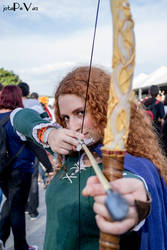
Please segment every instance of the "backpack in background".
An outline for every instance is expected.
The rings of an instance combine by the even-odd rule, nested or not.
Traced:
[[[9,155],[7,144],[7,136],[6,132],[5,125],[8,121],[10,118],[10,113],[4,117],[4,118],[0,120],[0,181],[3,181],[8,174],[9,174],[11,165],[12,165],[18,156],[22,151],[25,146],[25,144],[23,144],[15,155],[11,157]]]
[[[160,101],[156,100],[154,101],[149,105],[147,107],[144,102],[145,113],[151,118],[151,119],[155,124],[157,121],[157,110],[156,106],[159,102]]]

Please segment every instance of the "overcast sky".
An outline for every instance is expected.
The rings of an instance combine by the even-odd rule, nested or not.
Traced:
[[[28,1],[12,0],[1,0],[0,5],[0,67],[12,71],[20,76],[21,79],[29,84],[31,88],[31,92],[36,91],[42,95],[53,95],[56,86],[67,72],[77,65],[85,65],[89,64],[93,33],[97,3],[97,0],[32,0]],[[145,73],[149,74],[161,66],[167,66],[167,35],[166,31],[167,23],[167,4],[166,0],[131,0],[130,2],[133,18],[135,22],[136,44],[136,61],[135,76],[141,73]],[[109,0],[101,0],[97,31],[93,61],[94,65],[103,66],[107,68],[111,68],[112,52],[112,24]],[[15,2],[16,11],[10,10]]]

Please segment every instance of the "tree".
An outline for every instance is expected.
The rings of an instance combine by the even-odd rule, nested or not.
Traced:
[[[11,85],[16,85],[21,81],[23,81],[19,78],[20,77],[13,72],[14,71],[9,71],[2,68],[0,68],[0,82],[4,85],[2,86]]]

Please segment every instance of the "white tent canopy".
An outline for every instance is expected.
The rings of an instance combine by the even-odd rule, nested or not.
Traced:
[[[133,88],[134,90],[147,88],[152,85],[167,85],[167,66],[163,66],[159,68],[152,73],[150,74],[146,74],[142,73],[136,76],[133,81]]]

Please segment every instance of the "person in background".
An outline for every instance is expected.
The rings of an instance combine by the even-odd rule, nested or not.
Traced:
[[[24,108],[30,108],[36,110],[41,116],[41,117],[45,118],[46,116],[46,114],[42,106],[38,100],[38,98],[36,98],[36,96],[38,96],[37,92],[36,94],[35,92],[35,97],[33,97],[31,97],[31,94],[29,99],[28,97],[30,93],[30,88],[28,84],[24,82],[20,82],[18,85],[19,89],[20,88],[22,92],[22,97]]]
[[[164,102],[164,107],[165,111],[164,122],[162,126],[161,133],[161,138],[160,136],[161,140],[162,146],[165,152],[165,153],[167,157],[167,95],[165,95]]]
[[[31,100],[32,99],[34,99],[38,100],[39,96],[40,95],[36,92],[32,92],[30,95]]]
[[[50,120],[52,120],[52,115],[49,110],[48,108],[48,104],[49,100],[48,97],[45,96],[41,96],[39,99],[39,100],[43,107],[45,111],[48,115]]]
[[[165,119],[166,119],[167,113],[167,95],[166,93],[164,100],[163,104],[164,104],[165,115]]]
[[[3,204],[1,213],[0,226],[0,249],[4,249],[4,246],[10,234],[11,228],[13,233],[14,239],[14,250],[36,250],[39,248],[36,246],[31,246],[27,243],[26,239],[25,210],[26,205],[31,184],[31,180],[32,174],[34,170],[34,163],[35,155],[29,147],[25,145],[21,152],[12,165],[11,170],[9,174],[1,185],[2,190],[4,195],[6,199]],[[21,108],[23,107],[21,91],[19,87],[12,85],[8,86],[5,86],[2,91],[0,101],[0,119],[2,119],[7,115],[11,114],[12,111],[16,108]],[[10,120],[6,123],[5,127],[7,135],[9,155],[12,157],[17,153],[24,143],[17,134],[14,130]]]
[[[160,136],[161,130],[162,124],[163,126],[164,118],[165,114],[164,105],[162,102],[157,99],[159,95],[159,87],[156,85],[152,85],[149,90],[149,92],[151,97],[143,101],[143,103],[147,110],[151,110],[153,114],[153,124],[155,128],[158,135],[159,136]]]
[[[91,164],[86,154],[81,150],[79,159],[76,151],[81,139],[85,141],[100,167],[102,170],[102,155],[101,148],[103,140],[104,129],[106,125],[107,109],[107,104],[109,92],[110,75],[99,68],[95,67],[91,68],[87,106],[82,132],[82,125],[85,105],[84,94],[86,91],[89,72],[89,67],[79,67],[67,74],[61,82],[55,94],[55,108],[57,121],[61,126],[44,121],[35,112],[28,110],[16,110],[12,120],[15,129],[24,135],[32,139],[47,149],[60,154],[58,158],[60,169],[49,185],[46,194],[47,217],[46,230],[44,246],[44,250],[82,249],[91,250],[99,249],[99,231],[95,219],[95,215],[93,211],[93,201],[92,197],[79,197],[79,193],[85,186],[88,178],[94,174]],[[129,210],[128,217],[124,220],[120,222],[113,222],[113,231],[111,233],[121,234],[121,250],[126,249],[144,250],[167,249],[167,232],[166,227],[167,221],[166,217],[167,211],[167,161],[158,145],[157,136],[153,131],[151,122],[139,105],[135,102],[132,102],[131,107],[130,128],[127,146],[127,152],[124,163],[124,176],[117,181],[111,184],[113,189],[121,193],[127,200],[129,204]],[[24,119],[27,118],[27,123],[20,126],[19,121]],[[140,202],[142,202],[144,210],[141,211]],[[78,225],[80,221],[80,235],[78,232]],[[85,193],[83,195],[89,195],[89,192]]]
[[[29,193],[28,201],[26,207],[25,212],[28,213],[31,219],[32,220],[36,220],[39,216],[38,208],[39,204],[39,198],[38,179],[38,174],[39,174],[38,170],[39,162],[37,158],[35,158],[34,167],[34,171],[32,176],[30,192]],[[20,82],[18,85],[22,92],[22,99],[24,107],[25,108],[31,108],[37,111],[38,113],[43,114],[44,112],[44,111],[41,105],[37,99],[35,98],[28,98],[28,97],[30,93],[30,88],[28,84],[24,82]]]
[[[39,215],[38,209],[39,205],[39,189],[38,185],[39,165],[39,159],[43,158],[42,159],[42,163],[44,160],[44,164],[45,168],[49,170],[49,173],[52,168],[51,162],[50,162],[45,150],[44,150],[39,147],[35,147],[35,155],[39,157],[37,158],[36,156],[35,161],[34,171],[32,175],[31,187],[30,190],[27,204],[25,212],[29,214],[30,218],[34,221],[34,220],[38,219]],[[42,118],[45,119],[49,119],[48,115],[44,110],[41,104],[38,100],[38,95],[35,91],[32,96],[30,94],[30,98],[28,98],[29,92],[30,89],[28,84],[24,82],[20,82],[18,85],[22,92],[22,97],[24,108],[29,108],[34,110],[39,113]],[[34,150],[34,144],[33,146],[32,143],[28,146]]]
[[[156,98],[158,101],[163,102],[163,97],[162,93],[159,92],[159,93]]]

